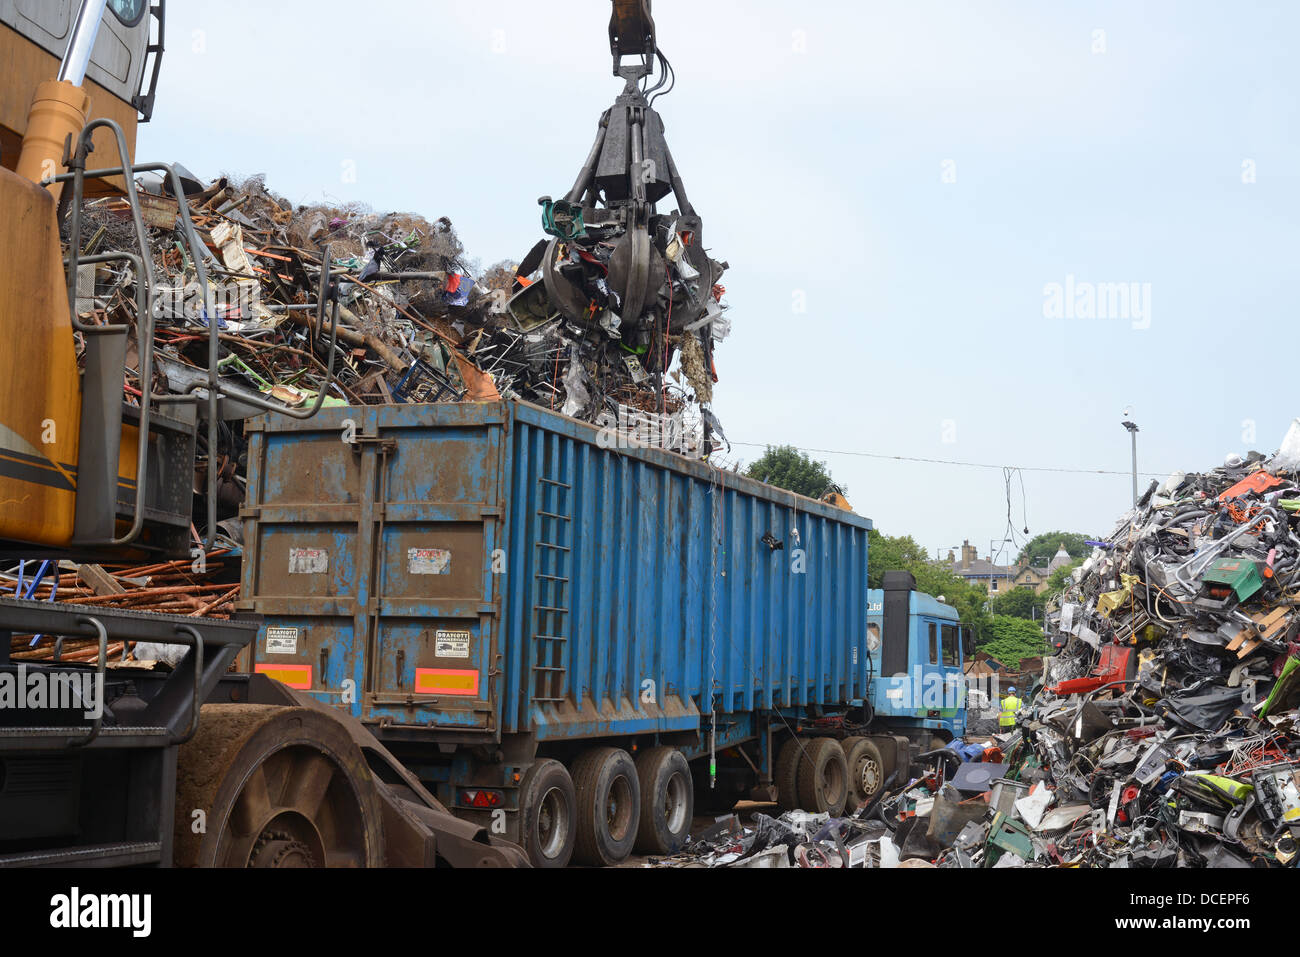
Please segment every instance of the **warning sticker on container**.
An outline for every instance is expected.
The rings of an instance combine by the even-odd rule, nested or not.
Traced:
[[[297,653],[299,629],[294,627],[267,627],[265,643],[265,654],[287,654],[292,655]]]
[[[255,673],[263,674],[292,688],[299,690],[310,690],[312,686],[312,665],[256,663],[254,667]]]
[[[471,670],[416,668],[416,694],[429,694],[463,696],[477,696],[479,687],[479,672]]]
[[[450,574],[450,568],[451,554],[450,550],[434,548],[408,548],[408,570],[411,575],[443,575]]]
[[[325,549],[305,548],[290,548],[289,553],[289,565],[288,570],[290,574],[315,574],[328,572],[329,558],[328,553]]]
[[[466,631],[440,630],[436,630],[435,653],[437,657],[460,658],[470,658],[470,632]]]

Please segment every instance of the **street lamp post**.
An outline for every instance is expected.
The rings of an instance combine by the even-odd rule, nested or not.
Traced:
[[[1125,419],[1122,423],[1125,429],[1129,431],[1131,437],[1132,449],[1132,492],[1134,505],[1136,505],[1138,500],[1137,453],[1136,448],[1136,435],[1140,430],[1136,423]]]

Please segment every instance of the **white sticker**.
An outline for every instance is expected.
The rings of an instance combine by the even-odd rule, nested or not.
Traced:
[[[292,655],[297,653],[297,648],[299,629],[295,627],[282,627],[272,626],[267,628],[265,643],[265,654],[288,654]]]
[[[305,548],[290,548],[289,553],[289,574],[313,574],[328,572],[329,557],[327,551],[323,549]]]
[[[435,652],[436,656],[447,658],[470,658],[470,631],[449,631],[440,629],[436,631]]]
[[[450,574],[451,551],[435,548],[408,548],[408,570],[411,575],[443,575]]]

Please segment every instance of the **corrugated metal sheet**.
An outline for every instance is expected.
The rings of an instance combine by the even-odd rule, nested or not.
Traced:
[[[257,420],[250,450],[245,595],[281,641],[294,634],[295,652],[268,655],[265,630],[256,651],[258,661],[313,663],[319,670],[313,689],[323,700],[346,701],[343,680],[352,680],[354,713],[368,721],[471,733],[535,732],[542,738],[595,736],[698,728],[712,690],[722,713],[861,699],[866,679],[867,519],[656,449],[602,449],[598,429],[522,403],[332,409],[307,422]],[[307,574],[292,573],[294,549],[328,551],[328,569]],[[349,418],[361,442],[340,441]],[[776,550],[760,541],[766,534],[784,544]],[[317,568],[319,555],[297,558]]]

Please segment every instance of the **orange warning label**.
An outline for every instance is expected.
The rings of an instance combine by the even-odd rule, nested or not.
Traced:
[[[479,689],[479,672],[475,670],[416,668],[415,691],[419,694],[433,694],[471,696],[477,696]]]
[[[254,669],[256,673],[263,674],[296,690],[310,690],[312,686],[312,666],[303,664],[256,663]]]

